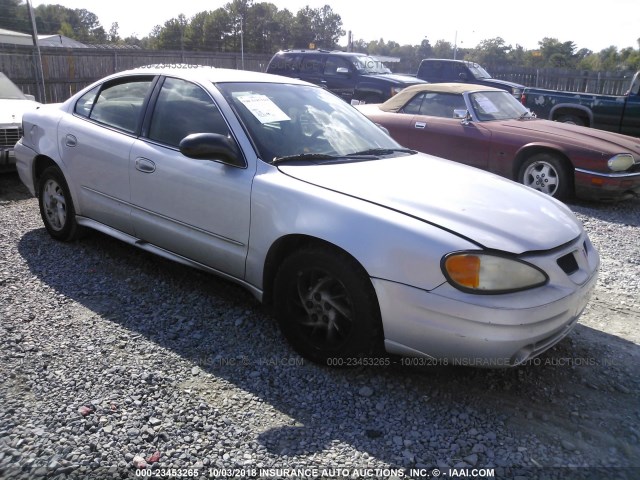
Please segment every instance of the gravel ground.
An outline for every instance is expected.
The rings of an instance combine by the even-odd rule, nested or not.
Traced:
[[[157,477],[189,475],[195,467],[200,477],[259,476],[274,478],[309,477],[428,477],[438,468],[443,476],[482,478],[483,469],[493,469],[497,479],[640,478],[640,199],[610,205],[578,203],[570,205],[584,223],[603,260],[596,293],[577,327],[567,339],[529,365],[504,371],[455,367],[402,367],[398,365],[350,369],[330,369],[305,362],[289,348],[268,312],[241,288],[198,271],[160,259],[98,233],[68,245],[51,240],[42,226],[37,205],[13,173],[0,176],[0,478],[134,478],[146,464]]]

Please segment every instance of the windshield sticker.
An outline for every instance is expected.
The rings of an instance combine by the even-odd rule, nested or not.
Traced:
[[[482,110],[487,114],[493,114],[499,112],[499,110],[493,102],[489,98],[482,96],[478,95],[476,98],[477,103],[481,110]]]
[[[245,94],[237,97],[240,102],[263,124],[281,121],[291,121],[290,117],[277,106],[271,99],[264,95],[260,94]]]

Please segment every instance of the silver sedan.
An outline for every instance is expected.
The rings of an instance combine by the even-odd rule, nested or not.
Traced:
[[[297,352],[316,362],[332,365],[375,364],[388,353],[446,361],[455,364],[502,367],[522,364],[560,341],[576,323],[594,288],[600,258],[572,211],[551,197],[481,170],[402,148],[375,124],[327,90],[297,80],[251,72],[179,65],[146,67],[113,75],[89,86],[62,104],[45,106],[23,117],[24,137],[16,144],[17,169],[23,182],[37,198],[45,228],[54,239],[68,241],[93,228],[145,250],[217,274],[246,287],[262,302],[272,305],[282,331]]]

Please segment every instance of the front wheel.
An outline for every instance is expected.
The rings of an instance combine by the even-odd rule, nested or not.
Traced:
[[[381,343],[382,331],[378,303],[370,280],[360,265],[344,253],[325,248],[310,248],[293,253],[282,264],[276,276],[274,291],[275,312],[282,332],[294,349],[302,356],[317,363],[346,366],[345,359],[357,359],[373,352]]]
[[[66,241],[70,241],[78,237],[81,228],[77,223],[75,217],[75,211],[69,190],[63,174],[58,167],[53,166],[45,169],[38,183],[38,197],[40,212],[46,229],[52,238],[57,240]]]
[[[534,155],[525,161],[519,170],[518,181],[523,184],[534,189],[559,199],[567,198],[572,193],[572,177],[568,169],[560,159],[553,155],[546,153],[543,153]]]

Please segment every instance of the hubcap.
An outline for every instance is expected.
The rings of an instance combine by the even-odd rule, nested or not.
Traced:
[[[552,195],[557,191],[559,184],[559,178],[558,173],[552,165],[546,162],[538,161],[528,166],[524,173],[523,184],[546,194]]]
[[[54,179],[48,179],[43,190],[43,204],[45,216],[50,227],[57,231],[63,229],[66,223],[66,217],[67,213],[66,208],[66,201],[61,187]]]
[[[346,339],[351,329],[352,321],[352,308],[350,299],[345,287],[339,280],[317,270],[307,270],[299,273],[297,280],[297,298],[295,304],[297,311],[297,320],[300,331],[311,343],[318,347],[337,347]]]

